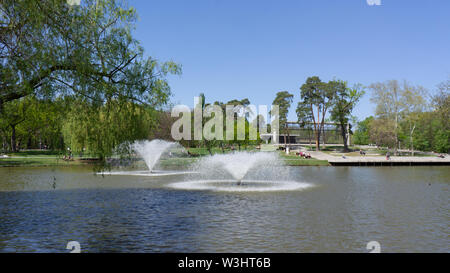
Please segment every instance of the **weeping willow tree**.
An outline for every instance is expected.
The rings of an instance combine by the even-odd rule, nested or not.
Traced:
[[[154,109],[145,106],[130,102],[124,103],[117,100],[112,100],[101,106],[96,106],[85,100],[75,100],[65,119],[62,130],[66,146],[75,152],[82,152],[97,156],[101,159],[111,156],[115,148],[124,142],[147,138],[152,130],[157,126],[156,114]]]
[[[81,150],[85,148],[103,158],[110,154],[113,147],[122,141],[145,137],[152,123],[152,112],[166,104],[171,96],[171,91],[165,76],[169,74],[181,74],[181,67],[173,62],[161,62],[151,57],[146,57],[142,45],[132,36],[137,18],[137,12],[124,0],[83,0],[79,6],[69,5],[66,0],[1,0],[0,8],[0,115],[5,115],[5,107],[8,103],[32,96],[53,100],[63,97],[73,100],[68,110],[63,113],[65,120],[63,126],[64,142],[74,150]]]

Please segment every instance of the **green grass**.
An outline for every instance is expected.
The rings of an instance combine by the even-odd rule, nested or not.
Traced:
[[[82,165],[87,164],[78,160],[70,161],[65,161],[60,158],[47,156],[41,156],[37,157],[31,157],[9,158],[0,158],[0,167],[23,166],[30,166],[28,167],[37,166],[67,166]]]
[[[13,153],[5,153],[9,156],[19,156],[23,157],[32,156],[58,156],[63,153],[60,151],[39,150],[38,150],[32,150],[28,151],[21,151]]]
[[[187,149],[190,153],[194,155],[203,156],[210,155],[208,150],[207,149],[207,148],[202,147],[200,148],[187,148]],[[212,154],[222,154],[223,152],[221,148],[219,147],[213,147],[211,150]],[[258,150],[254,147],[256,146],[247,146],[247,148],[246,148],[243,146],[241,146],[241,150],[240,151],[256,151]],[[227,153],[233,152],[235,151],[239,151],[239,150],[237,146],[236,149],[234,151],[228,148],[224,148],[224,152]]]
[[[327,160],[320,160],[312,158],[310,159],[306,159],[298,156],[292,155],[286,155],[282,151],[281,156],[284,160],[285,164],[289,166],[329,166],[329,164]]]
[[[64,151],[60,151],[42,150],[21,150],[23,151],[15,152],[8,152],[6,153],[0,152],[1,155],[5,154],[12,157],[41,157],[45,156],[58,157],[62,157],[68,154]],[[97,156],[94,154],[84,153],[83,158],[94,158]],[[73,156],[78,157],[79,157],[79,153],[78,153],[73,152]]]

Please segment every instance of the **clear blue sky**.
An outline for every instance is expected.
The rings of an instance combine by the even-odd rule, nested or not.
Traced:
[[[366,84],[391,79],[406,80],[434,91],[437,84],[450,77],[450,0],[382,0],[382,6],[369,6],[365,0],[210,0],[129,0],[130,5],[136,8],[140,17],[135,34],[149,55],[163,61],[172,60],[183,65],[183,75],[169,78],[173,93],[172,102],[193,106],[193,97],[201,92],[205,93],[208,102],[247,98],[254,104],[271,104],[277,91],[286,90],[294,94],[294,102],[289,115],[289,119],[296,120],[295,108],[299,100],[299,88],[308,76],[318,75],[324,81],[336,78],[348,81],[352,85],[356,83]],[[353,113],[361,120],[375,112],[368,93]]]

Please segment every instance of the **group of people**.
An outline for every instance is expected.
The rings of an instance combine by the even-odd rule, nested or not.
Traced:
[[[301,151],[295,154],[297,154],[297,155],[306,159],[310,159],[311,157],[310,153],[305,153]]]
[[[69,155],[65,155],[63,156],[63,160],[68,161],[74,160],[73,159],[73,157],[70,153]]]
[[[73,160],[73,156],[72,152],[70,148],[67,148],[67,151],[68,155],[64,155],[63,158],[63,160],[68,161],[69,161]]]

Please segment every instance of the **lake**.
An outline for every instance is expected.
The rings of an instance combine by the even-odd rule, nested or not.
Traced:
[[[365,245],[372,240],[380,243],[382,252],[450,252],[450,237],[449,226],[450,214],[449,199],[450,167],[288,167],[295,181],[307,183],[310,187],[279,191],[224,191],[177,189],[172,183],[191,179],[192,175],[140,176],[134,175],[94,175],[92,167],[72,167],[0,168],[0,252],[68,252],[65,247],[69,241],[79,241],[82,252],[368,252]]]

